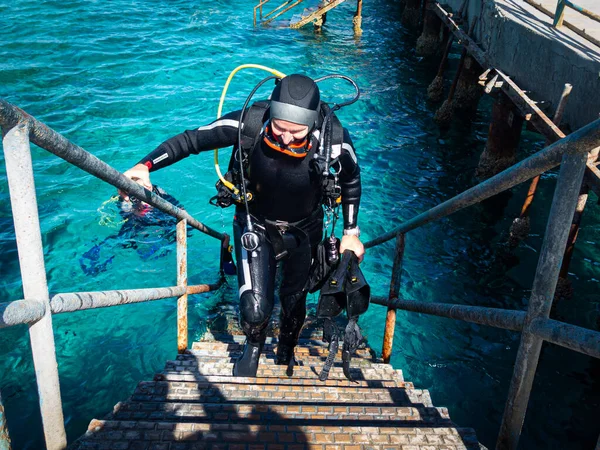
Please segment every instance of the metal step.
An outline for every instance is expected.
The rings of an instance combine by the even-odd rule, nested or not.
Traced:
[[[321,450],[337,448],[384,449],[416,448],[431,449],[457,449],[480,450],[473,429],[449,427],[409,427],[385,426],[335,425],[286,425],[266,423],[259,424],[220,423],[129,421],[92,420],[87,432],[82,439],[75,443],[71,450],[96,449],[174,449],[181,450],[204,449],[261,449],[265,450],[286,449],[317,449]]]
[[[163,382],[139,382],[130,400],[138,402],[145,401],[156,402],[175,401],[221,403],[232,402],[277,402],[327,404],[380,405],[410,406],[417,405],[428,407],[433,407],[428,390],[421,390],[410,387],[395,387],[375,388],[348,386],[344,387],[319,385],[283,385],[275,383],[269,385],[223,383]]]

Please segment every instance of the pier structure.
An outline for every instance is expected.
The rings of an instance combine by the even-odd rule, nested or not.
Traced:
[[[326,358],[325,344],[311,331],[297,350],[298,366],[284,367],[272,365],[276,341],[270,341],[257,377],[249,379],[231,377],[232,361],[239,353],[241,342],[231,335],[188,346],[187,335],[187,296],[217,289],[223,279],[223,256],[216,270],[222,274],[217,283],[191,286],[187,285],[186,224],[217,239],[222,249],[227,247],[228,237],[211,229],[188,214],[134,182],[17,107],[0,99],[0,122],[25,298],[0,304],[0,328],[25,324],[29,325],[46,449],[61,450],[67,446],[51,317],[55,314],[177,297],[178,307],[178,357],[150,382],[141,383],[130,399],[116,406],[112,413],[91,422],[88,433],[72,444],[74,448],[113,449],[197,449],[201,448],[254,449],[322,449],[336,446],[345,450],[375,448],[400,448],[404,450],[461,449],[479,448],[474,432],[452,423],[446,410],[433,407],[428,394],[405,382],[401,372],[390,366],[397,309],[465,321],[521,333],[521,340],[500,429],[496,449],[517,449],[543,341],[600,359],[600,332],[549,319],[560,268],[572,228],[571,223],[580,202],[582,181],[589,168],[589,157],[600,145],[600,119],[558,139],[537,153],[452,198],[402,223],[364,245],[369,249],[392,239],[396,242],[388,297],[371,299],[372,307],[383,306],[387,309],[383,345],[380,358],[366,347],[357,351],[352,366],[357,385],[344,378],[338,366],[332,368],[328,382],[318,380],[318,369]],[[48,298],[30,150],[30,142],[178,219],[177,286],[114,291],[64,293]],[[403,255],[412,230],[481,202],[560,165],[559,174],[527,311],[406,300],[400,294]],[[0,445],[10,448],[3,410],[0,406]],[[523,93],[497,68],[494,73],[508,86],[509,97]],[[537,112],[537,120],[555,130],[554,125]]]
[[[284,15],[289,11],[294,11],[298,10],[300,6],[305,7],[300,14],[293,15],[291,19],[286,19],[290,28],[295,29],[299,29],[308,25],[312,24],[315,31],[320,31],[327,19],[327,13],[346,1],[347,0],[322,0],[310,2],[307,0],[286,0],[275,7],[275,1],[268,6],[264,6],[272,1],[270,0],[260,0],[253,10],[253,23],[255,27],[258,25],[267,26]],[[355,36],[360,36],[362,33],[362,4],[363,0],[357,0],[355,13],[352,20],[353,28]],[[262,9],[271,9],[269,12]]]
[[[446,99],[434,115],[434,120],[442,127],[449,126],[455,114],[469,117],[483,93],[494,97],[488,136],[476,173],[478,180],[484,180],[495,175],[515,163],[519,139],[524,126],[541,134],[548,145],[566,136],[565,132],[584,126],[600,117],[600,14],[589,9],[600,9],[596,3],[583,0],[584,6],[574,4],[567,0],[559,0],[555,12],[550,11],[549,1],[525,0],[445,0],[430,2],[422,1],[429,14],[435,13],[462,49],[459,63]],[[574,217],[556,292],[559,298],[573,295],[568,278],[568,270],[589,191],[600,197],[600,174],[597,148],[590,148],[577,211]],[[520,215],[514,220],[508,241],[509,247],[514,247],[527,236],[530,228],[529,210],[540,180],[539,176],[533,178]],[[428,89],[428,99],[434,103],[443,100],[443,77],[448,54],[453,40],[448,38],[437,74]],[[422,37],[431,34],[431,23],[424,19]]]

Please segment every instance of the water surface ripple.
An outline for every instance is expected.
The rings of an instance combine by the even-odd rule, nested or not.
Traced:
[[[203,3],[178,0],[145,2],[81,0],[53,1],[18,0],[0,3],[0,96],[23,109],[119,170],[125,170],[165,139],[178,132],[205,124],[216,116],[218,99],[229,71],[243,63],[265,64],[287,73],[302,72],[315,76],[338,72],[353,77],[362,89],[362,100],[339,113],[353,135],[363,171],[364,194],[361,209],[361,224],[366,241],[471,186],[472,174],[486,137],[491,102],[485,98],[474,121],[441,134],[432,121],[434,108],[425,101],[426,87],[435,74],[437,62],[424,60],[414,54],[415,37],[401,27],[398,1],[374,0],[364,4],[363,37],[354,39],[351,24],[354,5],[349,1],[330,14],[324,32],[318,36],[310,30],[291,31],[282,26],[252,28],[252,2],[236,0]],[[106,239],[117,234],[122,219],[109,201],[113,188],[35,146],[32,151],[50,293],[169,286],[176,284],[175,248],[158,227],[149,227],[136,239],[107,246]],[[409,233],[400,294],[407,299],[522,309],[526,307],[555,179],[555,173],[545,175],[532,212],[533,234],[515,254],[521,264],[514,266],[495,258],[523,198],[525,186],[488,204],[473,207],[445,220]],[[150,379],[176,352],[176,303],[165,301],[60,315],[53,318],[67,431],[70,441],[84,432],[91,418],[104,416],[118,401],[127,399],[138,381]],[[392,363],[417,387],[430,389],[435,405],[449,407],[455,423],[474,428],[483,444],[493,448],[519,341],[516,333],[399,311]],[[522,448],[593,448],[600,430],[597,422],[599,365],[588,358],[548,345],[543,351],[523,435]],[[32,362],[26,326],[0,331],[0,385],[15,449],[37,449],[43,446]],[[598,328],[600,264],[598,213],[591,205],[586,212],[572,266],[575,299],[558,305],[554,316],[590,328]],[[191,214],[220,231],[229,232],[232,211],[213,208],[207,202],[214,192],[212,153],[190,158],[154,175],[153,180],[181,202]],[[4,161],[0,155],[0,301],[23,298]],[[235,279],[216,294],[193,297],[190,302],[190,338],[196,338],[216,316],[230,314],[236,303]],[[194,231],[189,238],[190,283],[214,282],[217,277],[217,242]],[[388,243],[369,251],[364,266],[376,296],[387,294],[394,246]],[[252,86],[265,75],[249,71],[234,78],[224,109],[239,108]],[[372,347],[381,349],[385,310],[374,305],[361,321]],[[323,85],[323,98],[332,101],[344,99],[351,93],[347,85],[329,82]],[[520,158],[540,149],[537,135],[523,134]],[[459,51],[454,51],[449,66],[456,67]]]

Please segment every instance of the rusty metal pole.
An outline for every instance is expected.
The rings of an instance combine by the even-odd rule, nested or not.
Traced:
[[[178,286],[187,288],[188,281],[187,276],[187,221],[184,219],[177,222],[177,269],[178,267],[177,282]],[[177,339],[178,353],[182,354],[186,352],[188,347],[188,322],[187,318],[188,296],[187,292],[177,299],[177,321],[178,337]]]
[[[569,266],[571,261],[576,241],[580,227],[582,217],[588,197],[589,188],[586,184],[581,189],[577,203],[576,209],[573,218],[567,242],[567,244],[560,271],[559,276],[561,278],[567,278]]]
[[[420,56],[432,56],[438,51],[440,30],[442,25],[442,22],[438,15],[433,10],[434,0],[424,0],[423,3],[422,17],[423,27],[422,32],[417,41],[416,46],[416,54]]]
[[[42,318],[29,326],[29,334],[38,390],[39,401],[47,450],[63,450],[66,446],[66,439],[60,390],[48,288],[47,283],[33,172],[29,136],[30,129],[29,122],[20,122],[10,130],[3,130],[3,145],[19,259],[24,295],[25,299],[36,299],[43,303],[45,312]]]
[[[513,450],[517,449],[543,342],[542,338],[536,336],[533,332],[531,323],[536,319],[548,319],[552,305],[559,273],[560,265],[565,249],[570,226],[576,206],[587,161],[587,149],[575,143],[563,157],[544,238],[534,280],[525,323],[517,356],[496,447],[497,450]]]
[[[403,259],[405,247],[405,233],[399,233],[396,240],[395,255],[393,264],[389,295],[389,300],[397,298],[400,290],[401,275]],[[388,307],[383,341],[382,356],[384,363],[389,363],[391,356],[393,344],[393,340],[396,322],[396,308]]]
[[[572,89],[572,85],[566,82],[562,93],[553,118],[553,123],[558,126],[560,125],[566,104],[567,101]],[[540,176],[536,176],[532,181],[530,186],[529,191],[521,211],[521,218],[527,215],[534,196],[539,182]],[[545,146],[552,144],[547,140]]]
[[[1,391],[0,394],[0,450],[11,450],[11,444],[6,421],[5,416],[5,412],[2,400]]]
[[[357,8],[355,14],[353,18],[353,28],[355,37],[362,35],[362,27],[361,29],[362,21],[362,4],[363,0],[357,0]]]
[[[432,82],[427,89],[428,99],[433,102],[438,102],[442,100],[443,96],[443,73],[448,60],[448,56],[452,46],[454,36],[453,34],[449,34],[447,41],[445,50],[442,57],[436,76]]]
[[[525,200],[518,218],[514,219],[510,229],[509,245],[514,247],[528,236],[530,228],[529,210],[534,199],[541,176],[539,175],[531,180],[530,186]],[[565,85],[553,117],[553,123],[558,126],[560,125],[566,104],[568,98],[571,92],[572,88],[571,84],[566,83]],[[546,139],[545,146],[549,146],[552,142]]]

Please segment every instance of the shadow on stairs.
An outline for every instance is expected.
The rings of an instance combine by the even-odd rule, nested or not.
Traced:
[[[357,382],[346,380],[340,363],[335,363],[326,382],[319,381],[318,376],[328,353],[327,346],[314,331],[308,331],[300,341],[295,354],[298,363],[291,378],[286,375],[287,366],[275,366],[276,339],[269,338],[265,346],[256,378],[232,377],[233,360],[242,352],[244,337],[231,335],[210,335],[208,340],[194,343],[190,351],[166,363],[164,370],[156,375],[153,381],[141,381],[129,399],[116,405],[111,413],[101,420],[93,419],[86,433],[71,445],[69,449],[176,450],[208,449],[251,450],[339,449],[344,450],[375,449],[438,450],[481,449],[473,429],[458,428],[450,419],[447,409],[434,407],[428,391],[417,389],[409,382],[405,382],[401,371],[379,361],[370,348],[359,349],[353,359],[351,372]]]

